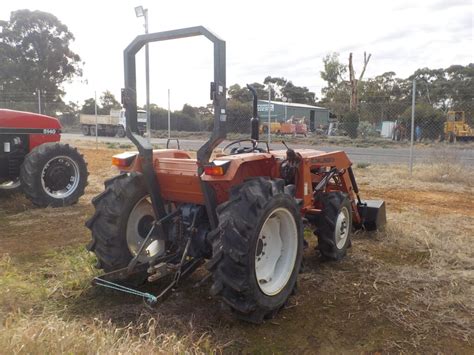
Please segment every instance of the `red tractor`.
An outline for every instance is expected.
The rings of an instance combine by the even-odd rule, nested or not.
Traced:
[[[231,142],[219,153],[213,152],[226,137],[226,101],[225,42],[202,26],[139,36],[125,50],[125,88],[122,93],[122,101],[126,110],[127,135],[137,147],[137,153],[123,153],[113,157],[113,164],[120,169],[121,174],[105,182],[105,191],[93,199],[95,213],[86,224],[93,234],[88,248],[96,254],[99,267],[108,273],[95,279],[96,284],[141,296],[151,303],[160,301],[179,285],[180,280],[204,263],[213,281],[210,292],[221,299],[237,318],[257,323],[276,314],[295,290],[303,256],[305,226],[313,230],[318,240],[318,251],[327,259],[338,260],[344,257],[351,244],[351,234],[354,228],[378,229],[385,223],[385,205],[383,201],[361,201],[357,185],[348,156],[343,151],[327,152],[308,149],[273,150],[264,142],[259,142],[259,122],[257,114],[257,97],[255,89],[249,86],[253,94],[253,117],[250,121],[251,138]],[[135,53],[148,42],[161,41],[203,35],[214,43],[214,79],[210,91],[214,106],[214,125],[211,137],[198,151],[196,160],[188,152],[177,149],[153,149],[149,142],[138,134],[137,119]],[[134,289],[130,285],[144,281],[163,281],[171,274],[171,280],[157,296]]]
[[[22,190],[26,197],[31,200],[33,204],[43,207],[49,206],[56,207],[70,205],[76,203],[86,187],[88,174],[87,165],[83,157],[76,149],[66,144],[60,143],[61,126],[57,118],[26,112],[0,109],[0,193],[7,194]]]

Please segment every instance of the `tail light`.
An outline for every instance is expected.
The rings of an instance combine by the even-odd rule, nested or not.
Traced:
[[[136,152],[126,152],[112,156],[112,164],[120,169],[121,168],[126,168],[130,166],[136,158],[137,154]]]
[[[230,161],[226,160],[216,160],[211,163],[211,164],[204,166],[204,174],[211,176],[224,176],[230,164]]]

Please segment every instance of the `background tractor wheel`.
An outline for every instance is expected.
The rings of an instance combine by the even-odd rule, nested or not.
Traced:
[[[236,317],[254,323],[259,323],[277,313],[284,305],[296,287],[297,277],[301,266],[303,246],[303,228],[300,214],[293,196],[284,193],[284,180],[269,180],[258,177],[232,189],[229,201],[219,206],[217,210],[219,221],[219,231],[213,241],[213,258],[210,263],[214,278],[214,283],[210,292],[215,295],[219,294],[224,302],[229,305]]]
[[[346,194],[339,192],[331,192],[320,195],[319,200],[322,205],[322,211],[316,223],[317,228],[315,232],[318,238],[318,248],[321,254],[325,257],[332,260],[340,260],[346,255],[347,249],[351,244],[350,237],[352,233],[352,210],[350,202]]]
[[[45,143],[33,149],[25,158],[20,170],[20,180],[23,191],[28,199],[32,201],[35,205],[42,207],[50,206],[54,207],[67,206],[76,203],[83,194],[87,183],[88,172],[87,171],[87,165],[82,155],[74,148],[67,144],[55,143]]]
[[[90,129],[89,126],[86,125],[82,125],[81,128],[81,130],[84,136],[89,136],[91,132],[90,133]]]
[[[91,201],[95,207],[95,214],[85,223],[92,233],[92,240],[87,248],[96,254],[98,261],[97,267],[107,272],[113,271],[127,266],[132,258],[136,255],[142,243],[146,237],[155,219],[154,213],[150,202],[142,174],[136,173],[120,175],[105,182],[105,190]],[[146,248],[148,255],[143,254],[138,260],[144,263],[154,256],[165,252],[165,241],[153,240]],[[140,275],[139,284],[145,279]]]
[[[21,184],[19,178],[16,179],[12,181],[10,181],[0,182],[0,197],[4,196],[7,197],[20,193],[21,193]]]
[[[90,135],[94,137],[96,136],[96,127],[94,126],[90,126]]]

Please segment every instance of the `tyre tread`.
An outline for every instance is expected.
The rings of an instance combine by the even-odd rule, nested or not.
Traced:
[[[251,238],[262,215],[262,211],[271,198],[279,194],[284,194],[284,180],[272,180],[261,177],[249,180],[240,185],[233,187],[230,192],[230,199],[216,208],[219,220],[219,233],[215,233],[212,239],[213,245],[213,258],[208,262],[208,268],[213,272],[214,283],[211,289],[211,294],[220,296],[223,302],[229,306],[235,316],[239,319],[254,323],[261,323],[264,319],[274,316],[283,305],[273,308],[258,302],[255,298],[255,291],[249,276],[249,255]]]
[[[94,214],[84,225],[92,231],[92,240],[86,248],[95,253],[99,262],[99,266],[107,272],[115,270],[119,268],[127,266],[131,256],[125,241],[118,237],[120,233],[120,221],[124,214],[127,207],[123,202],[131,199],[143,190],[142,175],[136,172],[128,174],[123,174],[110,179],[105,182],[105,191],[101,193],[92,200],[96,210]]]
[[[26,155],[25,159],[20,169],[20,178],[22,189],[26,197],[35,205],[42,207],[52,206],[53,207],[60,207],[75,204],[84,193],[85,188],[88,184],[87,179],[88,177],[87,164],[82,154],[78,152],[77,148],[58,142],[53,143],[45,143],[38,146]],[[43,168],[43,161],[61,155],[65,155],[75,160],[78,165],[80,178],[79,183],[74,193],[64,199],[55,199],[45,193],[40,183],[40,175]]]
[[[334,237],[334,230],[336,222],[341,206],[349,202],[347,195],[341,192],[331,192],[322,194],[318,198],[323,207],[321,215],[317,223],[317,228],[315,232],[318,238],[318,249],[323,257],[332,260],[341,260],[347,254],[347,249],[350,245],[350,232],[348,238],[348,242],[344,248],[340,249],[337,248]]]

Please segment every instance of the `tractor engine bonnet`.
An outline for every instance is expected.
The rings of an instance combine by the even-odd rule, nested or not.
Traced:
[[[23,133],[37,133],[42,134],[44,129],[48,129],[57,131],[61,131],[61,126],[58,120],[55,118],[43,115],[27,112],[3,109],[0,109],[0,124],[1,134],[6,129],[14,129],[20,131],[26,131]],[[17,132],[12,132],[13,133],[19,133]]]
[[[60,140],[61,126],[57,119],[49,116],[34,113],[4,109],[0,109],[0,138],[5,135],[12,136],[19,136],[25,143],[25,147],[27,152],[31,151],[35,147],[44,143],[53,142],[57,142]]]

